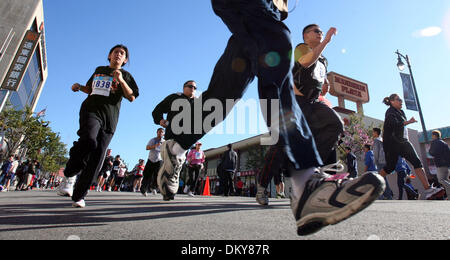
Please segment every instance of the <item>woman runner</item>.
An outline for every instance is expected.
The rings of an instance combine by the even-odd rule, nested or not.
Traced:
[[[76,92],[81,91],[89,95],[82,105],[80,111],[80,128],[78,132],[79,140],[75,142],[70,151],[70,158],[64,171],[65,177],[58,190],[57,195],[72,197],[73,202],[73,207],[85,208],[85,198],[92,182],[97,174],[100,170],[106,154],[106,151],[111,141],[117,126],[121,104],[123,97],[132,102],[139,96],[139,89],[134,79],[130,73],[122,69],[129,59],[129,52],[127,47],[123,45],[116,45],[110,51],[108,56],[109,66],[101,66],[97,68],[85,86],[81,85],[77,83],[72,86],[72,91]]]
[[[442,189],[431,187],[426,176],[421,162],[414,148],[405,136],[405,126],[418,122],[413,118],[407,120],[405,112],[402,109],[403,105],[403,101],[397,94],[393,94],[389,97],[386,97],[382,102],[389,107],[386,113],[384,126],[383,147],[384,148],[387,165],[379,172],[384,178],[395,170],[399,157],[403,157],[413,165],[415,173],[419,178],[425,189],[425,196],[427,200],[433,199],[441,193]]]

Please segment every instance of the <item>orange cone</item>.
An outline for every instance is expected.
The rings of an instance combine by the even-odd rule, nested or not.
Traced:
[[[210,191],[210,184],[209,177],[207,177],[205,183],[203,194],[203,196],[211,196]]]

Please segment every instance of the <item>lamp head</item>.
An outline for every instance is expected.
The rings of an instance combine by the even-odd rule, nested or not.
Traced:
[[[397,66],[400,71],[404,71],[405,67],[405,65],[402,60],[400,56],[399,55],[398,60]]]

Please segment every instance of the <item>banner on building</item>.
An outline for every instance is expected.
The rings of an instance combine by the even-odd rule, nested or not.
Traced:
[[[27,68],[35,52],[40,35],[39,33],[28,30],[21,44],[10,68],[1,87],[1,89],[9,90],[14,91],[18,91],[19,87],[21,83]]]
[[[400,73],[403,85],[404,95],[404,101],[407,109],[410,110],[415,111],[419,111],[418,106],[416,101],[416,97],[414,93],[411,76],[409,74],[401,73]]]

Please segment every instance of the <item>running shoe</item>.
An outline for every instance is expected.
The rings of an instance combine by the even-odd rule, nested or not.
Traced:
[[[441,198],[445,195],[445,191],[443,188],[439,188],[432,186],[429,189],[425,190],[425,196],[426,200],[435,200]]]
[[[165,201],[173,200],[179,188],[179,178],[182,167],[186,159],[185,154],[179,157],[171,153],[170,149],[177,143],[173,140],[168,140],[163,143],[161,147],[161,154],[163,161],[162,165],[158,173],[157,179],[157,183],[160,191]]]
[[[147,189],[144,189],[142,186],[140,189],[141,194],[145,197],[147,197],[148,196]]]
[[[321,173],[317,173],[312,176],[306,184],[305,190],[300,198],[291,197],[291,207],[297,222],[298,235],[303,236],[310,235],[317,232],[328,225],[334,225],[339,223],[362,211],[374,202],[383,192],[386,185],[384,179],[375,172],[369,172],[356,179],[341,178]]]
[[[76,181],[76,176],[68,178],[69,177],[64,177],[64,178],[57,190],[57,195],[65,197],[72,197],[73,193],[74,186]]]
[[[258,184],[257,186],[257,190],[256,199],[257,203],[263,206],[268,206],[269,204],[269,200],[267,190],[262,186]]]

